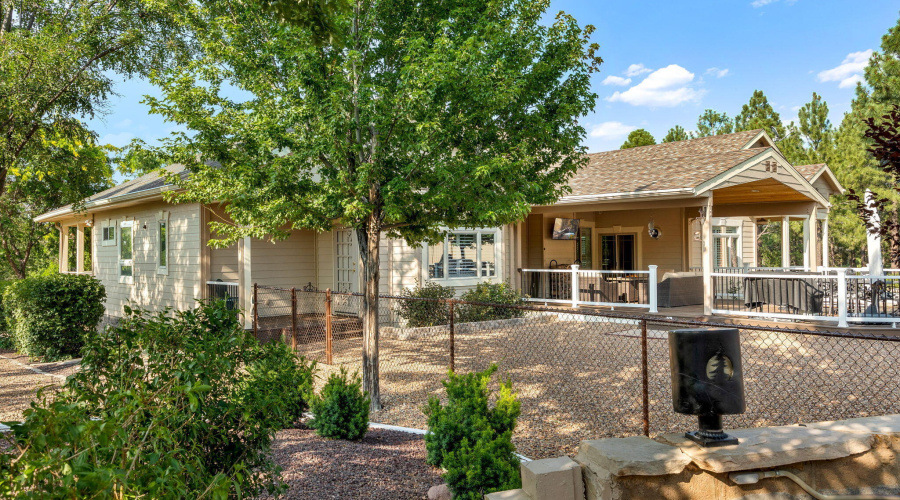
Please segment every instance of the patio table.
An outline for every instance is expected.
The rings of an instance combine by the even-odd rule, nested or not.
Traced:
[[[810,314],[821,314],[823,310],[824,292],[818,288],[815,278],[792,277],[790,273],[766,272],[767,275],[778,274],[783,274],[785,277],[754,277],[750,275],[743,278],[744,301],[746,306],[752,308],[760,308],[765,304],[785,307],[794,312],[800,312]]]

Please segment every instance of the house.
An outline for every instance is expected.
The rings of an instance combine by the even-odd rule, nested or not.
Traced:
[[[586,165],[570,180],[571,193],[550,206],[536,206],[523,221],[505,227],[450,231],[442,243],[415,248],[400,240],[382,239],[381,293],[396,294],[419,281],[434,281],[464,290],[484,281],[508,280],[543,300],[552,301],[561,281],[552,282],[552,273],[565,268],[633,276],[654,266],[654,280],[694,271],[703,280],[708,313],[711,309],[711,274],[716,268],[758,266],[756,239],[759,220],[802,221],[803,241],[790,241],[789,224],[783,223],[782,268],[800,267],[811,270],[828,265],[826,248],[830,196],[843,190],[827,165],[792,166],[764,131],[757,130],[643,147],[591,154]],[[39,216],[35,221],[56,223],[60,230],[60,272],[91,273],[107,287],[107,312],[116,317],[129,300],[150,308],[189,308],[198,299],[227,292],[249,311],[252,284],[358,292],[361,288],[360,260],[354,231],[336,225],[329,233],[295,229],[288,239],[276,242],[247,238],[228,248],[209,248],[208,221],[228,219],[221,206],[165,203],[162,192],[175,188],[152,173],[89,197],[78,212],[68,205]],[[595,297],[609,280],[576,292],[575,297],[589,303],[643,303],[620,287],[604,301]],[[802,262],[790,261],[791,245],[802,245]],[[528,273],[549,275],[538,288]],[[169,171],[187,175],[179,165],[168,166]],[[556,223],[563,239],[553,238]],[[583,280],[597,279],[589,272]]]

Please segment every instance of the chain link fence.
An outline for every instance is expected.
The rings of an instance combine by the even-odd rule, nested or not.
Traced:
[[[430,397],[443,397],[442,381],[451,367],[458,372],[482,370],[496,362],[501,377],[511,379],[523,406],[514,438],[519,452],[534,459],[573,453],[581,440],[644,434],[651,435],[695,429],[697,418],[672,412],[668,340],[669,330],[697,327],[736,327],[730,324],[704,323],[604,312],[473,303],[456,300],[418,299],[384,296],[379,299],[380,338],[379,343],[380,388],[384,410],[372,415],[372,421],[424,429],[426,420],[422,410]],[[740,326],[747,410],[743,415],[724,416],[726,428],[791,424],[900,413],[900,337],[782,328]],[[299,353],[320,363],[320,385],[329,374],[343,368],[361,371],[363,299],[360,295],[257,286],[255,290],[254,329],[260,341],[284,341]]]

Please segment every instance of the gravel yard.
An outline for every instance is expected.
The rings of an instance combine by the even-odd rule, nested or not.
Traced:
[[[430,487],[442,483],[439,471],[425,463],[425,445],[421,436],[401,432],[376,429],[370,430],[362,441],[358,442],[325,439],[317,436],[311,429],[288,429],[278,433],[273,450],[274,458],[283,469],[282,478],[290,488],[283,498],[291,499],[390,500],[423,499]]]
[[[56,376],[50,376],[37,373],[18,364],[16,362],[25,364],[55,375],[66,376],[75,372],[78,367],[78,360],[55,363],[29,363],[27,357],[14,352],[2,351],[0,359],[0,422],[7,421],[18,421],[22,419],[22,411],[28,408],[38,389],[44,386],[58,386],[62,384],[62,379]]]
[[[584,317],[570,315],[554,322],[537,322],[455,335],[456,371],[481,370],[493,362],[500,364],[502,377],[510,377],[522,403],[522,415],[513,438],[520,453],[534,459],[574,453],[580,440],[642,433],[642,387],[640,330],[637,324],[619,321],[573,321]],[[900,342],[879,341],[743,330],[742,342],[747,414],[725,417],[725,425],[731,428],[811,422],[900,412]],[[381,392],[384,410],[373,414],[372,421],[425,429],[423,410],[429,396],[443,395],[441,383],[449,367],[449,329],[437,332],[432,327],[427,335],[411,335],[410,339],[383,338],[380,345]],[[667,331],[675,326],[648,325],[648,383],[651,434],[690,430],[696,426],[696,418],[674,414],[671,402]],[[320,383],[340,366],[360,370],[361,338],[335,339],[332,366],[320,364]],[[317,360],[324,360],[324,342],[299,345],[301,352]]]

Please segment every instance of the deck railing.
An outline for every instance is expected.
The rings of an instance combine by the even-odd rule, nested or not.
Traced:
[[[890,273],[874,276],[863,274],[850,274],[847,269],[828,269],[818,272],[765,271],[749,272],[712,272],[713,294],[713,315],[731,315],[769,319],[806,320],[835,322],[844,328],[851,323],[897,324],[900,320],[900,274]]]
[[[657,312],[657,265],[649,266],[648,270],[581,270],[576,264],[567,269],[520,269],[521,291],[528,296],[528,300],[533,302],[566,304],[573,307],[586,306],[597,306],[645,308],[652,312]]]

